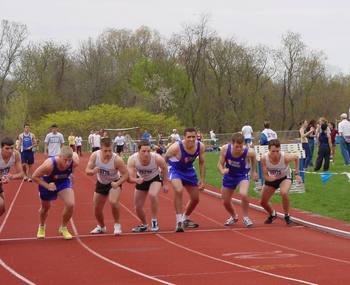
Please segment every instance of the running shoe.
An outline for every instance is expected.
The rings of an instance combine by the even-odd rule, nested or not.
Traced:
[[[43,226],[44,225],[39,225],[37,233],[37,238],[40,239],[44,239],[45,237],[45,225]]]
[[[90,234],[101,234],[106,233],[106,226],[102,227],[99,225],[97,225],[94,229],[90,231]]]
[[[264,223],[267,224],[271,224],[277,217],[276,211],[274,209],[272,213],[267,219],[266,219]]]
[[[191,220],[189,219],[187,219],[183,221],[183,226],[186,228],[195,228],[199,227],[199,225]]]
[[[253,223],[249,217],[243,217],[243,222],[246,227],[250,227],[254,224]]]
[[[59,228],[59,233],[62,234],[63,238],[67,240],[73,239],[72,238],[72,236],[68,230],[67,227],[61,226]]]
[[[151,225],[151,231],[154,232],[158,232],[159,230],[159,228],[157,220],[152,220]]]
[[[144,232],[148,230],[148,225],[146,224],[143,224],[139,225],[133,228],[132,231],[133,232],[138,232],[136,233],[143,232]]]
[[[115,223],[114,226],[114,235],[120,235],[122,233],[121,226],[119,223]]]
[[[32,182],[32,179],[30,178],[28,178],[28,182]]]
[[[226,221],[224,224],[224,226],[229,226],[233,225],[238,222],[238,215],[237,215],[234,217],[230,216]]]
[[[289,225],[293,223],[293,220],[292,222],[291,218],[289,214],[285,214],[284,218],[287,225]]]
[[[182,224],[182,222],[178,222],[176,225],[175,233],[176,232],[184,232],[183,222]]]

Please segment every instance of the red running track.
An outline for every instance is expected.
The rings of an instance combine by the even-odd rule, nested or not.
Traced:
[[[86,155],[75,173],[74,187],[76,198],[76,207],[71,227],[76,236],[72,241],[65,241],[57,234],[62,206],[60,201],[55,202],[50,211],[47,223],[47,239],[38,241],[35,237],[38,223],[39,200],[36,185],[32,183],[13,182],[5,187],[7,213],[0,219],[0,284],[86,284],[263,284],[350,284],[350,240],[299,226],[286,226],[282,220],[277,220],[273,225],[264,225],[263,221],[267,217],[262,213],[251,210],[250,215],[254,223],[253,228],[247,229],[240,223],[231,228],[223,228],[227,215],[220,200],[205,194],[201,194],[201,202],[191,218],[200,223],[200,228],[182,233],[174,233],[175,217],[171,193],[160,193],[160,208],[159,221],[161,230],[158,234],[150,233],[133,234],[130,229],[139,222],[133,211],[133,186],[128,184],[124,186],[121,201],[121,221],[124,235],[117,237],[112,235],[113,223],[107,203],[105,212],[108,234],[93,237],[87,233],[96,225],[92,210],[92,198],[95,180],[85,175],[83,171],[87,162]],[[147,202],[146,209],[149,217],[149,206]],[[44,157],[38,157],[38,162],[42,161]]]

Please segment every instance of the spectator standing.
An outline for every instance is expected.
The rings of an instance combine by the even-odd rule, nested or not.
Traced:
[[[244,137],[244,142],[246,146],[251,146],[253,137],[253,130],[252,128],[248,123],[247,121],[244,126],[242,128],[242,133]]]
[[[324,161],[323,170],[328,172],[329,168],[330,156],[332,143],[331,142],[331,137],[329,133],[327,131],[328,125],[324,122],[321,126],[321,130],[318,137],[318,142],[319,146],[318,151],[318,156],[315,165],[315,169],[313,170],[317,171],[321,168],[323,159]]]
[[[331,151],[330,161],[333,162],[334,162],[335,157],[336,145],[336,136],[338,135],[338,131],[335,127],[335,123],[334,122],[330,122],[328,125],[331,131],[330,135],[331,137],[332,146]]]
[[[78,134],[75,138],[76,151],[79,156],[82,156],[82,137],[79,135]]]
[[[262,145],[268,145],[269,141],[273,139],[277,139],[277,135],[275,131],[273,131],[270,127],[270,122],[268,121],[264,121],[264,129],[261,133],[259,142],[261,146]]]
[[[338,130],[340,137],[340,146],[345,165],[349,165],[350,163],[350,123],[347,119],[347,115],[348,114],[344,113],[340,115],[341,121],[338,126]]]

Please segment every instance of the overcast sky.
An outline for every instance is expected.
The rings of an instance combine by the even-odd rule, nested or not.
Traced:
[[[90,37],[94,38],[107,28],[125,28],[134,30],[143,24],[160,32],[165,37],[170,37],[172,33],[181,32],[183,24],[198,22],[200,15],[205,14],[211,15],[209,25],[223,37],[233,37],[239,42],[249,45],[260,43],[276,48],[280,45],[282,34],[289,30],[300,33],[305,44],[312,49],[324,51],[328,59],[327,64],[332,73],[337,72],[350,73],[350,1],[345,0],[220,0],[75,0],[0,0],[0,18],[23,23],[27,25],[30,32],[30,40],[35,42],[47,40],[69,43],[74,47],[78,46],[79,42]]]

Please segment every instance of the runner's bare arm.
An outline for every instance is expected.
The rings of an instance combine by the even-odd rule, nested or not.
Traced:
[[[229,169],[225,167],[225,157],[227,149],[227,145],[223,145],[225,146],[222,146],[220,151],[219,158],[217,165],[217,167],[221,175],[224,175],[228,173],[229,171]]]
[[[269,175],[268,172],[266,164],[266,157],[262,157],[261,160],[262,169],[263,175],[265,180],[271,182],[271,181],[275,181],[276,179],[276,177],[272,175]]]
[[[129,176],[127,167],[124,162],[122,158],[118,156],[117,156],[115,160],[115,168],[118,169],[119,172],[121,177],[120,178],[118,181],[114,182],[111,183],[111,184],[113,188],[117,188],[121,186],[127,180]]]
[[[164,159],[161,155],[157,154],[156,157],[156,162],[158,166],[161,170],[163,181],[166,184],[170,182],[168,178],[168,166]]]
[[[205,147],[203,143],[200,143],[199,161],[199,171],[200,175],[199,188],[201,190],[203,190],[205,186],[205,177],[206,173],[205,164]]]
[[[85,172],[87,175],[92,176],[96,174],[97,174],[98,170],[98,169],[95,164],[96,158],[96,152],[95,152],[93,153],[92,153],[89,159],[88,163],[86,167]]]
[[[179,144],[177,143],[173,143],[168,149],[165,154],[164,158],[167,163],[168,161],[171,157],[172,157],[176,156],[177,158],[179,151]]]
[[[48,175],[51,173],[53,168],[52,163],[50,158],[49,158],[45,160],[43,164],[38,167],[34,172],[32,176],[32,180],[47,189],[51,188],[50,187],[50,184],[41,179],[41,177]]]
[[[251,164],[251,176],[256,182],[258,179],[258,175],[256,169],[257,162],[256,158],[256,154],[253,148],[249,148],[248,152],[248,156],[250,160]]]
[[[14,174],[8,174],[7,177],[11,180],[17,179],[21,179],[25,176],[24,175],[23,169],[19,152],[15,151],[15,167],[16,173]]]
[[[299,158],[297,154],[285,154],[285,162],[286,164],[291,162],[294,161],[295,167],[295,177],[297,182],[301,183],[303,182],[302,179],[299,174],[300,173],[299,162]]]
[[[134,157],[130,156],[127,163],[127,169],[129,174],[128,178],[128,182],[133,183],[138,183],[137,174],[137,172],[135,166],[135,162]]]

